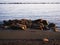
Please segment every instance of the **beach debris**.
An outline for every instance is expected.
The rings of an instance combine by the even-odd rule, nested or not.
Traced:
[[[9,26],[4,26],[5,29],[9,28]]]
[[[47,38],[43,38],[43,42],[46,43],[50,42],[49,41],[49,39]]]
[[[56,32],[59,32],[59,30],[57,29],[53,30]]]
[[[27,28],[27,26],[22,24],[17,23],[16,26],[22,29],[22,30],[26,30]]]

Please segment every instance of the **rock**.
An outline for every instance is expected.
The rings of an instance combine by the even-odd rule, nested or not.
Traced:
[[[36,19],[38,20],[34,20],[33,23],[38,23],[38,24],[42,23],[42,19]]]
[[[22,24],[17,23],[16,26],[22,29],[22,30],[26,30],[27,28],[27,26]]]
[[[56,32],[56,25],[53,23],[51,23],[48,25],[49,29],[50,29]]]
[[[43,20],[42,22],[44,26],[44,30],[48,30],[48,21],[47,20]]]
[[[57,26],[53,23],[51,23],[47,26],[50,28],[56,27]]]
[[[44,26],[43,23],[40,23],[40,28],[38,29],[43,30]]]
[[[4,20],[3,23],[4,21],[3,27],[6,26],[5,28],[7,28],[8,25],[11,29],[21,29],[26,30],[28,28],[32,28],[36,29],[45,30],[52,29],[54,31],[58,31],[56,29],[56,25],[54,23],[50,23],[48,26],[48,21],[46,20],[39,19],[35,20],[31,20],[23,19],[19,20],[15,19],[16,20],[7,20],[9,21]],[[1,27],[1,26],[0,25],[0,27]]]
[[[47,20],[43,20],[42,22],[44,25],[48,25],[48,21]]]

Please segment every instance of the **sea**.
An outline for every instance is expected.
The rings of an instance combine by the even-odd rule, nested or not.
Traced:
[[[29,19],[33,20],[40,19],[47,20],[48,22],[55,23],[57,26],[59,30],[60,28],[60,4],[0,4],[0,24],[1,24],[3,20],[16,19]]]

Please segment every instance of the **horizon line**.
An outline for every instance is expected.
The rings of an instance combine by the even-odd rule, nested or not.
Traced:
[[[30,3],[32,2],[9,2],[5,3],[0,3],[1,4],[60,4],[60,2],[42,2],[38,3],[34,2]]]

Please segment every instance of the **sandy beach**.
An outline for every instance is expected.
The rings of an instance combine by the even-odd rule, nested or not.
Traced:
[[[59,44],[60,45],[60,32],[47,31],[36,30],[32,29],[29,29],[25,31],[21,30],[0,30],[0,44],[2,45],[6,44],[9,45],[10,42],[10,45],[14,45],[13,44],[15,45],[16,42],[16,45],[21,45],[19,44],[24,45],[29,45],[27,44],[34,45],[41,45],[39,44],[44,45],[42,44],[46,45],[50,45]],[[49,42],[47,44],[42,42],[42,38],[43,40],[44,38],[48,38],[49,40]],[[41,43],[40,44],[40,42],[41,42]]]
[[[28,29],[26,31],[22,30],[0,30],[0,39],[35,39],[46,38],[46,37],[50,39],[60,39],[60,32],[47,31],[35,30],[34,30],[30,29],[32,30]]]

